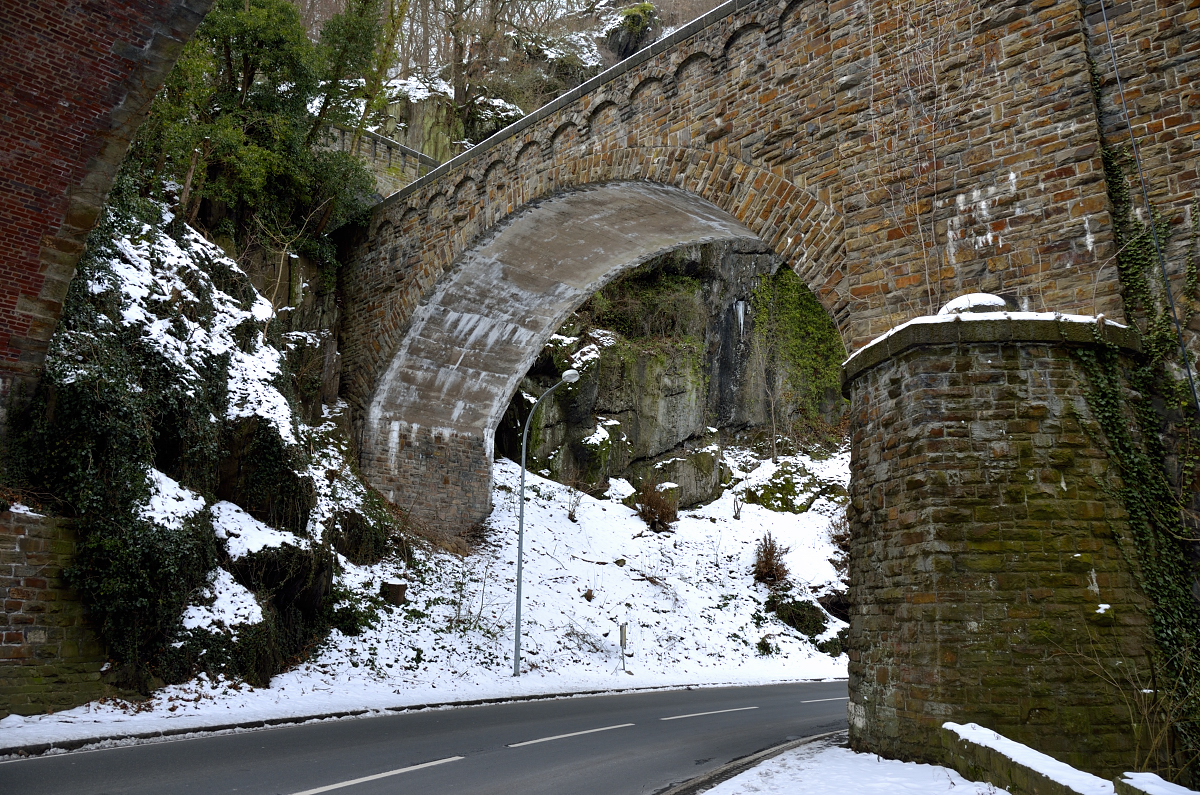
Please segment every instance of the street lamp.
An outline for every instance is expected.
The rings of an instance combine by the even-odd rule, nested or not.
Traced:
[[[537,409],[548,396],[565,383],[576,383],[581,376],[576,369],[568,369],[562,375],[561,380],[544,393],[535,403],[526,421],[522,436],[520,489],[518,494],[519,508],[515,622],[514,643],[514,658],[513,677],[519,677],[520,673],[522,583],[524,499],[526,450],[530,426]]]

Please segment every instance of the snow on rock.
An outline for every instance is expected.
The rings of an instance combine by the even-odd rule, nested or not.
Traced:
[[[590,364],[600,358],[600,350],[597,344],[588,344],[570,355],[570,359],[572,368],[578,370],[583,370]]]
[[[211,511],[214,529],[218,538],[224,540],[230,557],[235,560],[268,547],[277,547],[288,544],[302,548],[308,548],[310,540],[299,538],[292,534],[272,528],[256,519],[240,507],[228,501],[221,501],[212,505]]]
[[[585,445],[597,446],[610,439],[610,436],[605,426],[610,423],[602,421],[605,418],[597,418],[600,420],[597,425],[594,432],[580,442]]]
[[[285,397],[272,385],[281,373],[281,353],[264,341],[265,325],[274,314],[271,303],[254,290],[245,304],[218,288],[206,269],[223,268],[246,278],[239,266],[214,244],[189,227],[185,227],[184,244],[146,224],[140,234],[114,238],[116,254],[99,268],[87,286],[92,293],[117,292],[122,300],[121,321],[125,326],[140,327],[143,341],[182,371],[182,389],[188,393],[201,378],[200,367],[213,356],[230,355],[228,418],[259,416],[274,424],[286,444],[296,444],[291,412]],[[263,324],[246,344],[238,346],[234,332],[246,323]],[[200,310],[192,313],[178,311],[183,303]]]
[[[620,478],[610,478],[609,483],[609,488],[605,493],[605,497],[610,500],[615,502],[619,502],[632,495],[637,492],[636,488],[627,480]]]
[[[954,770],[939,766],[886,759],[867,753],[856,753],[846,748],[815,744],[805,746],[783,753],[707,790],[708,795],[748,795],[752,793],[791,795],[801,793],[807,795],[930,795],[937,793],[952,793],[956,795],[991,795],[1004,792],[989,784],[968,781]]]
[[[958,314],[965,312],[987,311],[988,307],[992,311],[1003,311],[1007,305],[1004,299],[995,295],[984,293],[971,293],[955,298],[946,304],[939,310],[938,315]]]
[[[974,723],[962,724],[946,722],[943,726],[964,740],[996,751],[1020,765],[1035,771],[1081,795],[1112,795],[1114,791],[1113,783],[1080,770]]]
[[[187,488],[155,469],[150,469],[147,476],[151,489],[151,493],[147,503],[139,511],[140,516],[148,521],[169,529],[179,529],[187,519],[204,509],[206,503],[203,497]]]
[[[592,329],[587,333],[602,347],[609,347],[615,344],[619,339],[619,335],[611,331],[600,329]]]
[[[214,631],[221,629],[233,629],[240,624],[255,624],[264,620],[261,607],[252,592],[235,581],[230,573],[218,567],[210,575],[209,581],[196,597],[197,604],[190,605],[184,612],[182,622],[185,629],[206,629]]]

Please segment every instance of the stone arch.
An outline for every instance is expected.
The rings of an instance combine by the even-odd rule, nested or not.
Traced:
[[[551,137],[551,150],[554,158],[556,159],[563,153],[569,151],[574,147],[578,140],[579,136],[578,126],[573,121],[567,121],[557,127],[554,131]]]
[[[753,169],[742,175],[718,177],[731,159],[724,155],[701,167],[678,172],[674,156],[641,161],[629,150],[616,150],[613,161],[619,174],[597,170],[574,173],[572,185],[559,185],[552,195],[519,196],[519,188],[495,195],[496,213],[503,213],[506,201],[524,202],[471,244],[461,240],[452,253],[439,244],[433,256],[444,263],[432,289],[405,297],[394,309],[412,308],[398,335],[375,334],[372,391],[351,399],[359,408],[361,465],[369,480],[415,519],[444,532],[463,531],[482,519],[490,509],[491,459],[494,429],[521,377],[545,341],[576,306],[625,269],[678,246],[723,239],[758,237],[788,261],[842,326],[848,313],[841,292],[839,223],[828,207],[776,175]]]
[[[593,143],[608,148],[616,144],[615,137],[623,126],[619,106],[613,100],[604,100],[589,114],[588,127],[588,135]]]
[[[673,75],[676,85],[681,85],[712,70],[712,57],[706,52],[700,51],[693,53],[682,59],[674,71]]]
[[[455,185],[452,192],[454,199],[459,202],[473,200],[479,190],[476,182],[471,176],[464,176]]]
[[[754,46],[750,40],[756,38],[760,40],[766,36],[766,29],[756,22],[748,22],[734,31],[725,42],[723,52],[728,59],[730,52]]]
[[[662,76],[647,76],[636,83],[628,96],[630,105],[643,99],[648,93],[655,92],[662,93]]]
[[[518,152],[514,161],[514,171],[521,186],[521,201],[526,200],[530,196],[536,195],[539,191],[538,185],[542,178],[544,153],[540,141],[533,140],[524,144]]]

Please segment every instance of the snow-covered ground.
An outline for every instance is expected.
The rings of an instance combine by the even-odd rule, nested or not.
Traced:
[[[756,542],[768,531],[791,550],[786,558],[797,599],[807,599],[835,581],[828,530],[839,505],[821,497],[804,513],[775,512],[735,498],[740,492],[766,483],[786,463],[809,494],[824,483],[848,481],[848,452],[821,461],[798,455],[772,465],[740,449],[725,452],[738,482],[712,504],[683,512],[670,533],[655,534],[619,498],[633,489],[616,480],[609,500],[577,494],[576,521],[569,519],[571,489],[529,473],[526,488],[522,677],[512,677],[518,466],[504,459],[495,465],[494,509],[486,525],[486,539],[472,555],[460,557],[418,544],[409,565],[398,559],[357,567],[342,559],[341,584],[359,596],[376,593],[384,580],[407,581],[409,603],[401,607],[381,606],[373,625],[354,638],[335,630],[309,660],[274,678],[267,689],[203,676],[185,684],[163,688],[145,703],[98,702],[50,715],[9,717],[0,722],[5,746],[232,724],[269,719],[497,697],[633,688],[838,678],[846,677],[846,656],[830,657],[762,607],[768,594],[750,575]],[[239,621],[258,620],[252,594],[218,571],[203,596],[210,606],[189,608],[188,626],[217,623],[236,633]],[[157,485],[156,499],[182,505],[191,498],[166,481]],[[620,625],[626,623],[628,644],[623,666],[619,643]],[[821,640],[834,636],[844,625],[831,617]],[[233,540],[241,515],[231,507],[228,537]],[[763,638],[776,652],[760,656],[758,644]],[[241,540],[259,536],[242,527]]]
[[[856,795],[933,795],[937,793],[953,793],[957,795],[989,795],[1006,791],[989,784],[968,781],[951,768],[885,759],[872,754],[855,753],[847,748],[814,743],[781,754],[706,791],[708,795],[749,795],[756,793],[770,794],[841,795],[852,792]]]

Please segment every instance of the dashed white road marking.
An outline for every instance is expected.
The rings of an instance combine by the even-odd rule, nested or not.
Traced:
[[[315,795],[358,784],[381,779],[404,773],[431,767],[462,759],[461,755],[446,758],[355,779],[298,792],[292,795]]]
[[[605,727],[564,734],[552,736],[517,743],[509,744],[507,747],[513,748],[545,742],[560,739],[610,730],[620,728],[629,727],[636,724],[631,723],[622,724]],[[306,795],[302,793],[300,795]]]
[[[848,697],[827,698],[823,699],[809,700],[798,702],[802,704],[815,703],[832,701],[841,700],[847,700],[850,698]]]
[[[667,721],[695,717],[741,711],[758,709],[757,705],[748,707],[734,708],[728,709],[689,714],[660,718],[659,721]]]

